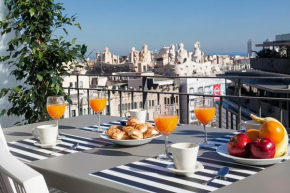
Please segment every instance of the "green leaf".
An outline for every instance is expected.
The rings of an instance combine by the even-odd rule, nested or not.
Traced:
[[[6,109],[3,109],[0,114],[0,117],[4,115],[6,113]]]
[[[30,8],[29,12],[31,17],[33,17],[35,14],[35,12],[33,8]]]
[[[43,80],[43,76],[39,74],[37,74],[37,78],[40,82],[41,81]]]
[[[21,93],[21,89],[17,86],[13,88],[14,91],[18,93]]]
[[[71,43],[73,46],[75,44],[76,40],[76,38],[74,38]]]
[[[43,55],[43,52],[39,51],[39,59],[42,59]]]
[[[55,88],[57,92],[58,94],[60,90],[60,89],[59,85],[57,84]]]

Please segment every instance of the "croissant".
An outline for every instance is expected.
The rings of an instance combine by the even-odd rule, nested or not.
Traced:
[[[133,126],[134,128],[135,125],[140,123],[139,119],[134,117],[133,117],[129,119],[128,118],[127,125],[128,126]]]
[[[110,137],[112,137],[112,134],[118,131],[120,131],[119,127],[120,129],[120,127],[116,125],[111,125],[113,126],[110,126],[108,130],[104,132]]]
[[[142,132],[136,129],[131,129],[133,130],[130,130],[128,134],[131,139],[143,139],[143,135]]]
[[[127,133],[131,130],[135,128],[131,126],[124,126],[122,129],[123,131]]]
[[[153,125],[150,123],[149,122],[145,122],[145,123],[147,126],[147,128],[153,128]]]
[[[142,134],[144,135],[144,140],[146,138],[150,138],[155,136],[156,135],[160,133],[155,129],[153,128],[148,128],[146,132]]]
[[[119,131],[121,130],[114,132],[112,135],[112,139],[126,140],[131,138],[127,135],[128,134],[123,131]]]
[[[135,129],[137,129],[143,133],[147,131],[147,125],[145,124],[137,124],[136,126],[135,124]]]

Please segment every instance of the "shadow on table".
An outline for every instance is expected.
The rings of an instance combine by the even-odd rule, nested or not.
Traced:
[[[59,125],[59,129],[76,129],[76,127],[63,125]]]
[[[31,133],[23,132],[10,132],[12,133],[8,133],[5,135],[16,136],[32,136],[32,134]]]
[[[205,136],[205,134],[203,130],[199,131],[195,130],[180,130],[176,132],[174,132],[174,135],[189,135],[193,137],[200,138],[204,138]],[[208,137],[208,138],[212,139],[226,135],[232,132],[230,129],[229,132],[209,132],[207,133]]]
[[[112,149],[100,149],[93,152],[83,152],[85,153],[97,155],[108,156],[132,156],[141,157],[148,158],[148,156],[137,155],[122,151],[114,150],[113,149],[116,149],[117,146],[111,147]],[[124,148],[122,147],[121,147],[119,148]]]

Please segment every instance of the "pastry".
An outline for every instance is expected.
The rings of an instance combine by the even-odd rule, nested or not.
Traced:
[[[135,125],[140,123],[139,119],[134,117],[133,117],[129,119],[128,118],[127,125],[128,126],[133,126],[134,128]]]
[[[151,123],[147,122],[145,123],[147,126],[147,128],[153,128],[153,125]]]
[[[133,130],[130,130],[128,134],[131,139],[143,139],[143,135],[142,132],[136,129],[131,129]]]
[[[137,129],[143,133],[147,131],[147,125],[145,124],[137,124],[137,126],[136,124],[134,128]]]
[[[112,139],[125,140],[130,139],[130,138],[127,134],[126,132],[118,130],[119,131],[114,132],[112,135]]]
[[[108,130],[104,132],[110,137],[112,137],[112,134],[116,132],[116,131],[120,131],[119,127],[120,129],[120,126],[115,125],[111,125],[113,126],[110,126]]]
[[[155,136],[160,133],[155,129],[153,128],[148,128],[146,132],[144,134],[143,132],[144,138],[145,139],[146,138],[150,138]]]
[[[123,131],[127,133],[131,130],[135,128],[131,126],[124,126],[122,129]]]

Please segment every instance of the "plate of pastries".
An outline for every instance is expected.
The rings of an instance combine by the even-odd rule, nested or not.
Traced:
[[[140,123],[139,119],[133,117],[129,119],[128,120],[125,126],[116,125],[112,125],[105,131],[101,134],[101,137],[105,139],[109,140],[116,144],[124,146],[135,146],[142,145],[148,143],[154,139],[155,138],[157,138],[161,136],[157,129],[150,123],[146,122],[147,123]]]

